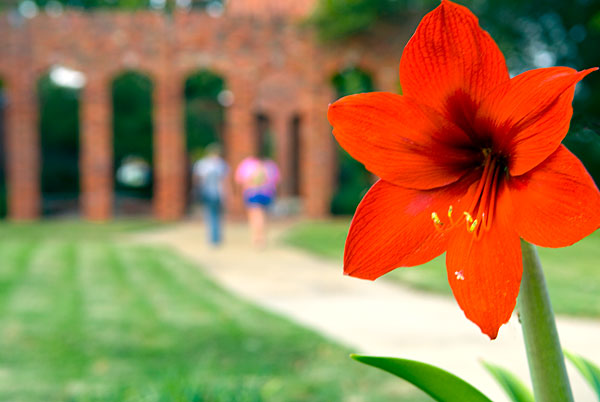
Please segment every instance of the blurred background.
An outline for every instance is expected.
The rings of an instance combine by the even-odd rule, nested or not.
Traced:
[[[405,0],[0,0],[0,217],[0,400],[256,401],[347,401],[428,400],[423,394],[353,363],[346,357],[353,339],[338,340],[315,323],[310,330],[295,323],[308,324],[293,313],[279,310],[251,293],[239,295],[235,284],[265,278],[256,288],[276,299],[285,281],[304,283],[306,301],[327,294],[327,286],[294,278],[294,272],[329,269],[337,274],[351,214],[375,178],[334,142],[326,116],[327,104],[347,94],[378,90],[402,93],[397,73],[402,50],[421,17],[440,2]],[[467,0],[460,3],[470,8],[503,50],[512,76],[529,69],[560,65],[581,69],[600,66],[600,0],[561,1]],[[236,189],[226,201],[227,221],[224,247],[213,251],[204,243],[205,231],[192,186],[192,166],[212,143],[219,143],[230,167],[266,148],[282,172],[268,246],[262,253],[249,247],[241,193]],[[560,314],[597,320],[600,315],[600,277],[597,266],[600,237],[597,232],[579,244],[565,250],[541,250],[555,307]],[[600,73],[593,73],[577,85],[571,129],[563,143],[581,159],[596,182],[600,183]],[[390,283],[445,297],[452,303],[442,257],[420,269],[393,273]],[[317,266],[293,254],[301,252],[319,260]],[[285,260],[289,270],[273,274]],[[264,311],[253,302],[287,317]],[[248,267],[245,275],[231,268]]]
[[[400,90],[397,80],[380,77],[395,67],[404,44],[421,16],[437,2],[392,0],[362,1],[305,1],[290,3],[232,2],[231,6],[219,1],[115,0],[39,0],[19,1],[2,0],[3,26],[18,36],[31,36],[22,40],[31,53],[18,55],[32,59],[30,108],[35,108],[35,137],[39,138],[39,176],[40,200],[32,203],[33,211],[14,212],[18,214],[47,216],[79,213],[78,204],[82,179],[79,169],[83,157],[80,144],[81,104],[86,78],[84,72],[75,70],[77,66],[88,68],[77,44],[69,55],[67,34],[72,29],[85,30],[85,22],[75,28],[72,14],[127,13],[131,16],[151,10],[171,19],[176,41],[189,40],[189,45],[176,44],[179,55],[173,62],[174,66],[183,63],[188,70],[174,92],[179,99],[185,150],[189,163],[199,157],[207,143],[226,140],[227,120],[233,116],[225,112],[235,94],[228,90],[227,77],[220,71],[221,57],[246,59],[243,53],[260,48],[262,52],[251,75],[262,81],[282,71],[292,77],[302,71],[290,65],[291,50],[278,48],[272,37],[250,38],[229,51],[212,44],[210,50],[194,35],[210,35],[184,31],[176,23],[178,14],[202,14],[218,21],[229,18],[250,18],[288,24],[291,29],[311,32],[298,40],[324,54],[321,59],[339,58],[334,68],[325,62],[315,85],[325,86],[332,100],[348,94],[376,90]],[[600,6],[597,1],[579,0],[576,7],[561,1],[547,1],[539,3],[494,0],[465,2],[479,17],[483,27],[491,33],[506,56],[511,73],[515,75],[527,69],[560,65],[581,69],[600,64],[596,43],[600,35]],[[115,209],[116,214],[149,214],[154,187],[156,112],[155,78],[138,58],[146,56],[133,43],[144,39],[122,32],[103,32],[107,42],[120,40],[119,49],[110,49],[116,59],[107,62],[118,66],[108,80],[110,104],[108,133],[112,139],[111,175],[114,179]],[[360,164],[338,149],[324,156],[332,161],[319,163],[329,172],[317,201],[320,205],[308,210],[311,216],[350,215],[373,180]],[[565,143],[584,163],[597,182],[600,176],[598,121],[600,78],[593,74],[577,86],[572,126]],[[307,196],[313,186],[301,183],[301,164],[316,164],[298,149],[309,141],[297,138],[316,135],[305,121],[312,118],[305,110],[298,110],[287,124],[300,127],[284,127],[288,148],[297,143],[295,152],[286,151],[284,185],[286,198]],[[253,104],[251,128],[244,128],[255,141],[274,141],[273,116]],[[127,184],[115,176],[118,168],[137,157],[146,162],[150,173],[140,182]],[[0,157],[2,162],[0,212],[7,214],[5,146]],[[390,53],[382,60],[363,55],[374,41],[379,49]],[[213,24],[213,35],[229,35],[226,21]],[[10,52],[18,52],[6,45],[3,51],[3,67],[10,65]],[[51,43],[26,43],[50,34],[56,37]],[[279,54],[284,59],[265,68],[265,57],[274,58]],[[6,87],[1,98],[3,111],[11,101]],[[0,78],[2,87],[12,86],[7,73]],[[2,133],[6,133],[8,116],[3,112]],[[266,98],[277,98],[265,82]],[[304,91],[313,103],[318,99],[310,89]],[[246,149],[228,159],[236,164]],[[67,33],[51,32],[61,25]],[[198,59],[188,63],[181,62],[182,57]],[[327,136],[327,129],[322,129],[318,136]],[[279,87],[281,92],[299,90]],[[115,22],[114,30],[123,29]],[[181,76],[173,74],[173,81]]]

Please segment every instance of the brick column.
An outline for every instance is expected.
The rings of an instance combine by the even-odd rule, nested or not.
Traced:
[[[29,26],[22,26],[22,30],[14,33],[12,45],[9,50],[12,54],[11,73],[6,82],[6,90],[8,105],[6,112],[7,125],[6,136],[6,158],[8,197],[8,215],[11,220],[21,221],[38,219],[40,211],[40,142],[38,128],[38,109],[35,82],[36,78],[32,70],[30,57],[31,45],[29,41]]]
[[[182,81],[170,75],[168,71],[162,71],[156,78],[155,87],[153,95],[154,103],[154,139],[153,143],[154,161],[154,186],[153,203],[155,216],[161,220],[175,220],[180,218],[184,215],[186,194],[185,181],[187,164],[186,163],[183,121],[183,94],[180,89]]]
[[[279,187],[279,195],[286,197],[292,194],[291,168],[292,158],[291,139],[291,130],[292,118],[291,113],[284,111],[276,111],[269,115],[271,119],[271,127],[273,131],[275,142],[275,160],[280,170],[281,180]]]
[[[329,216],[330,211],[330,204],[333,192],[336,173],[336,157],[333,137],[331,133],[331,128],[326,117],[328,104],[332,98],[327,94],[316,94],[305,114],[306,119],[302,121],[301,134],[301,146],[302,152],[300,165],[302,170],[301,181],[301,192],[304,197],[304,210],[309,217],[318,218]]]
[[[385,91],[395,93],[399,93],[399,87],[400,89],[398,70],[397,66],[393,65],[380,67],[376,74],[375,78],[375,82],[376,90]]]
[[[228,86],[234,95],[234,103],[226,110],[225,119],[225,129],[224,138],[226,157],[228,163],[233,173],[241,160],[248,156],[256,156],[257,151],[256,130],[256,123],[253,112],[252,107],[253,92],[254,88],[239,74],[236,76],[228,77]],[[237,185],[234,182],[234,190],[232,196],[227,199],[227,210],[230,215],[237,218],[243,216],[244,210],[242,195]]]
[[[113,149],[112,118],[110,84],[107,79],[94,74],[89,74],[87,83],[82,92],[81,110],[82,126],[80,137],[80,179],[81,188],[80,199],[83,216],[87,219],[93,221],[104,221],[112,217],[114,180],[113,175]]]

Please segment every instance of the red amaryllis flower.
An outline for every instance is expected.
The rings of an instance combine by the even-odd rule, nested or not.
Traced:
[[[404,95],[379,92],[347,96],[330,105],[328,115],[336,139],[345,150],[381,178],[367,193],[357,209],[346,241],[344,268],[346,274],[372,280],[396,268],[423,264],[446,251],[447,276],[455,297],[467,317],[478,325],[493,340],[501,325],[508,321],[515,305],[522,274],[520,239],[545,247],[567,246],[590,234],[600,226],[600,193],[582,164],[561,143],[569,128],[575,84],[595,69],[578,72],[570,68],[558,67],[532,70],[510,79],[502,53],[489,34],[481,29],[475,16],[466,8],[446,0],[423,19],[405,48],[400,65],[400,79]]]

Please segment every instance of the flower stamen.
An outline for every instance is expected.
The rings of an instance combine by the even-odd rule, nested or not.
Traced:
[[[437,213],[432,211],[431,218],[436,225],[439,226],[443,226],[443,222],[441,222]]]
[[[473,219],[469,212],[468,214],[468,212],[466,212],[466,211],[462,213],[464,214],[467,224],[469,224],[473,222]]]
[[[467,231],[474,234],[476,239],[478,239],[491,228],[492,219],[494,215],[494,211],[496,202],[496,194],[498,190],[498,183],[502,166],[498,156],[493,154],[491,149],[486,148],[481,150],[484,157],[483,170],[476,189],[474,193],[475,195],[467,211],[470,212],[464,212],[467,227]]]

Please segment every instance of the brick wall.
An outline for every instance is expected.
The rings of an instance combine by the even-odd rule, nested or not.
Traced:
[[[325,216],[328,212],[336,172],[335,149],[326,116],[327,105],[334,99],[330,79],[339,70],[350,65],[360,66],[373,74],[380,89],[396,91],[397,66],[402,48],[408,36],[374,39],[369,43],[357,41],[328,46],[317,43],[313,32],[298,24],[298,20],[311,8],[313,1],[277,1],[232,1],[224,16],[215,19],[201,13],[178,13],[168,16],[156,12],[114,13],[105,12],[87,13],[67,11],[58,18],[42,14],[32,19],[16,23],[0,13],[0,70],[8,98],[6,140],[9,217],[18,221],[38,218],[40,205],[40,156],[35,81],[53,65],[58,64],[81,71],[88,77],[81,99],[81,144],[80,149],[81,203],[84,216],[92,220],[105,220],[111,217],[113,205],[113,168],[110,90],[112,79],[125,69],[135,69],[147,74],[154,81],[154,212],[159,219],[170,220],[179,218],[184,214],[185,194],[185,143],[183,121],[183,88],[186,77],[198,70],[208,69],[223,76],[227,86],[234,94],[234,102],[226,111],[224,142],[229,163],[234,166],[243,158],[255,152],[256,140],[255,117],[258,112],[268,115],[277,140],[275,156],[282,169],[284,183],[293,172],[289,164],[291,152],[300,152],[300,190],[306,214],[313,217]],[[289,140],[291,121],[296,116],[300,117],[300,150],[291,149]],[[232,199],[230,207],[234,214],[242,212],[240,197]],[[283,183],[282,193],[287,195],[291,191]]]

